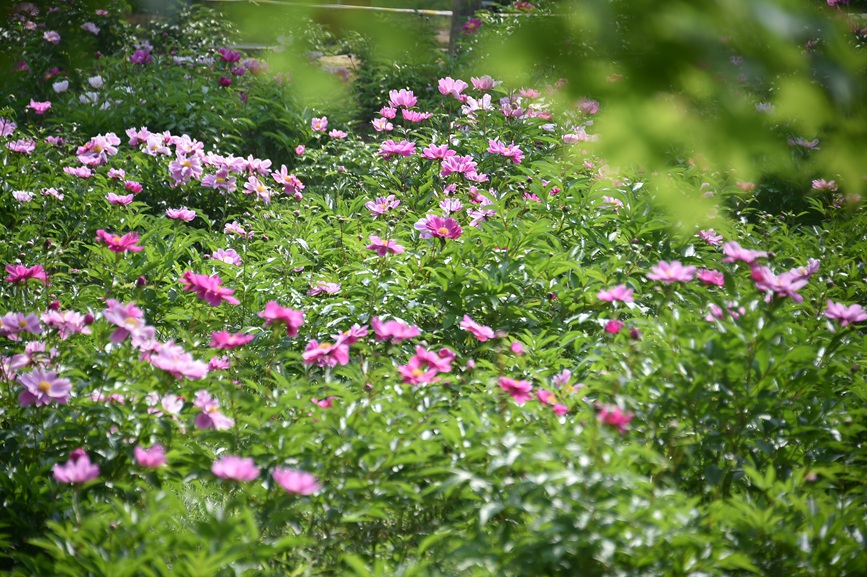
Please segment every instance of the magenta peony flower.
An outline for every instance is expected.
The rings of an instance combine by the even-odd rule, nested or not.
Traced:
[[[68,462],[62,465],[55,464],[52,470],[54,477],[58,482],[80,484],[87,482],[94,479],[99,476],[100,471],[98,466],[91,463],[89,456],[80,447],[71,453]]]
[[[723,247],[723,251],[726,257],[722,259],[722,262],[729,263],[740,261],[751,264],[759,258],[766,258],[769,254],[764,251],[755,251],[742,248],[737,242],[732,241],[724,243]]]
[[[303,323],[304,312],[280,306],[276,301],[270,301],[266,303],[264,311],[257,313],[260,318],[266,319],[265,326],[269,326],[273,323],[281,322],[286,324],[287,336],[294,337],[298,335],[298,331]]]
[[[140,252],[144,248],[136,244],[139,240],[139,236],[137,232],[128,233],[122,236],[108,233],[102,229],[98,229],[96,239],[105,243],[111,251],[119,254],[127,251],[134,252]]]
[[[431,238],[433,237],[453,239],[459,238],[462,234],[462,230],[459,224],[453,219],[440,217],[433,215],[429,215],[415,223],[414,228],[420,232],[420,238]]]
[[[623,322],[617,319],[609,320],[605,327],[605,331],[611,334],[616,334],[620,332],[624,326]]]
[[[505,377],[499,377],[498,382],[499,386],[515,400],[518,405],[522,405],[531,398],[532,385],[529,381],[523,380],[518,381]]]
[[[194,423],[197,428],[203,430],[227,430],[234,426],[234,420],[222,414],[219,410],[219,404],[206,390],[199,390],[196,394],[196,398],[194,402],[194,407],[198,408],[202,411],[196,418]]]
[[[41,102],[37,102],[31,99],[29,104],[25,109],[32,109],[36,114],[41,115],[48,111],[52,105],[50,101]]]
[[[45,271],[41,265],[35,265],[29,268],[23,265],[6,265],[5,269],[9,275],[5,278],[6,282],[18,283],[19,282],[25,282],[32,279],[39,280],[45,285],[49,285]]]
[[[211,469],[214,474],[220,478],[234,481],[247,482],[255,480],[259,475],[259,470],[255,465],[252,458],[244,458],[231,455],[227,455],[214,462]]]
[[[222,280],[218,275],[208,276],[209,275],[196,274],[191,271],[186,271],[180,280],[184,284],[183,289],[192,292],[196,292],[198,297],[208,302],[211,306],[218,306],[224,301],[234,305],[239,305],[240,301],[231,295],[234,293],[234,289],[229,289],[221,286]]]
[[[395,195],[389,195],[386,197],[379,197],[372,201],[367,202],[365,206],[374,216],[386,214],[390,210],[396,208],[401,204],[401,200],[395,200]]]
[[[725,281],[724,276],[721,272],[714,270],[702,269],[697,274],[698,279],[704,284],[720,286],[724,286]]]
[[[708,229],[706,230],[700,230],[697,236],[712,246],[719,246],[723,238],[721,235],[717,235],[713,229]]]
[[[345,365],[349,363],[349,345],[344,342],[329,343],[325,342],[320,343],[314,339],[308,343],[302,356],[304,364],[314,364],[331,367],[338,365]]]
[[[272,475],[275,481],[289,494],[306,495],[312,494],[319,490],[321,486],[313,475],[306,472],[279,467],[273,471]]]
[[[110,204],[115,205],[127,206],[127,205],[131,204],[134,199],[134,195],[132,194],[121,196],[114,193],[108,193],[105,198]]]
[[[625,412],[617,406],[609,406],[601,408],[597,418],[602,422],[607,425],[615,427],[623,434],[627,431],[633,416],[631,412]]]

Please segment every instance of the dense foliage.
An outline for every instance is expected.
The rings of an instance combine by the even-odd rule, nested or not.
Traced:
[[[509,85],[477,71],[455,76],[469,61],[418,53],[419,68],[369,56],[354,89],[314,101],[265,55],[250,58],[224,45],[232,31],[185,35],[222,19],[199,7],[144,31],[125,23],[126,6],[60,2],[56,9],[19,4],[3,27],[3,48],[16,54],[0,111],[0,261],[5,267],[0,292],[0,566],[11,575],[708,575],[863,575],[867,570],[864,469],[867,386],[864,379],[867,222],[858,190],[814,160],[812,147],[798,144],[795,153],[818,172],[799,183],[804,212],[795,215],[750,194],[764,186],[688,154],[667,159],[664,172],[613,167],[604,156],[606,101],[586,98],[562,108],[573,83],[539,79],[532,85]],[[478,34],[502,35],[513,22],[497,14],[468,22],[463,39],[469,54],[480,49]],[[341,41],[312,28],[287,44],[339,48]],[[73,54],[64,41],[89,35],[100,45],[100,59]],[[518,3],[502,13],[530,14],[537,8]]]

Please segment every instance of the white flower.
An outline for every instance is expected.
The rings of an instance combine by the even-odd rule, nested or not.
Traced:
[[[88,78],[88,84],[95,89],[99,89],[104,86],[104,82],[103,78],[99,75]]]
[[[64,92],[68,89],[69,85],[69,80],[64,80],[62,81],[51,84],[53,88],[56,93],[60,93]]]

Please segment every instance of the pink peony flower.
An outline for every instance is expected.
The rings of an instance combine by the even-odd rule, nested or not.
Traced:
[[[330,131],[329,130],[328,136],[333,139],[344,139],[349,135],[345,132],[340,130],[334,129]]]
[[[195,397],[194,406],[202,411],[196,418],[194,423],[197,428],[203,430],[226,430],[230,429],[235,425],[234,420],[222,414],[219,410],[219,403],[206,390],[198,390]]]
[[[156,444],[147,449],[138,444],[134,449],[134,455],[137,462],[140,466],[151,468],[158,468],[166,464],[166,459],[165,450],[160,444]]]
[[[61,38],[59,34],[55,31],[46,31],[43,35],[43,39],[55,45],[59,44]]]
[[[617,406],[610,406],[606,407],[602,407],[598,415],[598,419],[604,424],[615,427],[623,434],[627,431],[633,416],[631,412],[625,412]]]
[[[227,331],[212,332],[212,340],[209,347],[224,350],[231,350],[242,346],[253,340],[254,335],[239,333],[234,334]]]
[[[89,457],[80,447],[71,453],[68,462],[62,465],[56,463],[52,469],[54,478],[59,482],[64,483],[83,484],[98,477],[100,472],[99,467],[91,462]]]
[[[431,160],[442,160],[448,157],[455,156],[456,152],[453,150],[449,149],[448,143],[438,146],[432,144],[423,150],[422,157]]]
[[[322,132],[324,133],[327,129],[328,122],[327,117],[324,116],[320,118],[313,118],[311,121],[311,129],[315,132]]]
[[[391,131],[394,129],[394,125],[386,118],[382,117],[373,120],[372,122],[373,128],[378,132],[387,131]]]
[[[68,403],[71,384],[68,379],[59,378],[56,372],[39,369],[34,369],[33,371],[19,375],[17,381],[26,388],[19,395],[19,403],[22,408],[33,404],[38,407],[45,406],[52,403],[63,404]]]
[[[275,481],[289,494],[306,495],[312,494],[319,490],[321,486],[313,475],[306,472],[279,467],[273,471],[272,475]]]
[[[617,301],[626,302],[634,302],[633,295],[634,290],[623,285],[618,285],[611,289],[599,291],[597,294],[597,298],[602,301],[609,302]]]
[[[165,371],[178,379],[200,380],[206,377],[208,372],[208,365],[201,361],[196,360],[180,346],[171,341],[167,343],[156,343],[149,354],[149,361],[155,367]],[[134,345],[136,338],[133,334]]]
[[[48,111],[52,105],[50,101],[41,102],[37,102],[31,99],[29,105],[25,108],[32,109],[36,114],[41,115]]]
[[[132,194],[121,196],[114,193],[108,193],[105,198],[110,204],[115,205],[127,206],[132,203],[134,199],[134,195]]]
[[[386,106],[388,107],[383,107],[380,111],[381,116],[387,119],[393,120],[396,116],[397,110],[394,108]]]
[[[0,137],[7,137],[12,135],[17,128],[17,124],[13,121],[0,117]]]
[[[143,312],[132,302],[125,305],[113,299],[106,300],[107,307],[103,313],[103,318],[118,327],[110,336],[110,342],[117,344],[124,340],[129,336],[134,335],[142,336],[143,331],[146,327]]]
[[[405,251],[405,247],[390,239],[388,240],[384,240],[379,237],[374,235],[370,235],[369,239],[371,243],[366,248],[375,252],[380,256],[385,256],[388,254],[400,254]]]
[[[420,232],[420,238],[424,239],[433,237],[453,239],[459,238],[462,234],[462,230],[459,224],[454,219],[441,217],[433,215],[429,215],[415,223],[414,228]]]
[[[316,283],[311,285],[311,289],[306,293],[310,296],[316,296],[322,294],[328,295],[337,294],[341,288],[341,284],[323,281],[319,281]]]
[[[461,100],[461,94],[469,85],[460,79],[456,80],[449,77],[438,80],[438,90],[443,95],[451,95],[456,99]]]
[[[524,348],[522,344],[518,341],[513,341],[510,346],[510,349],[515,355],[520,356],[524,354]]]
[[[401,200],[395,200],[395,195],[389,195],[386,197],[379,197],[372,201],[366,202],[365,207],[375,216],[386,214],[389,210],[396,208],[401,204]]]
[[[849,306],[839,303],[834,302],[829,299],[827,302],[827,307],[824,311],[824,315],[830,319],[836,319],[841,321],[841,326],[846,326],[850,324],[862,321],[867,320],[867,312],[858,304],[849,305]]]
[[[6,143],[6,146],[9,150],[27,155],[31,154],[35,150],[36,142],[29,140],[23,139],[15,141]]]
[[[647,275],[647,279],[660,281],[669,284],[676,282],[687,282],[693,279],[697,268],[693,266],[688,266],[684,267],[680,262],[675,260],[669,263],[664,261],[659,261],[657,266],[652,267],[652,272]]]
[[[834,180],[828,181],[821,179],[817,179],[812,181],[812,188],[815,190],[821,190],[836,191],[838,188],[836,183]]]
[[[495,335],[493,330],[487,326],[480,325],[474,321],[472,318],[465,314],[460,324],[460,328],[473,334],[480,342],[484,342],[490,339],[493,339]]]
[[[721,235],[717,235],[713,229],[708,229],[706,230],[700,230],[697,236],[712,246],[719,246],[723,238]]]
[[[257,313],[260,318],[266,319],[265,326],[269,326],[273,323],[281,322],[286,324],[287,336],[294,337],[298,335],[298,330],[303,323],[304,312],[280,306],[276,301],[269,301],[266,305],[264,311]]]
[[[381,144],[379,154],[389,161],[392,157],[399,156],[407,157],[415,154],[415,144],[404,140],[405,141],[396,142],[392,140],[387,140]]]
[[[507,146],[497,140],[489,140],[489,145],[487,152],[500,155],[511,159],[514,164],[521,164],[524,157],[524,153],[518,146],[513,143]]]
[[[797,271],[788,271],[778,276],[773,273],[769,268],[760,266],[756,264],[751,264],[751,276],[757,289],[768,292],[767,300],[770,300],[772,293],[790,297],[794,302],[799,303],[803,302],[803,297],[796,292],[805,286],[809,280],[809,276],[800,275]]]
[[[466,34],[475,34],[482,25],[482,21],[476,18],[470,18],[461,26],[461,30]]]
[[[218,306],[224,301],[235,306],[241,303],[237,298],[233,297],[234,290],[226,288],[221,286],[222,280],[218,275],[209,276],[200,274],[196,274],[191,271],[186,271],[180,280],[183,284],[183,289],[192,292],[196,292],[198,297],[204,300],[212,306]]]
[[[384,322],[380,321],[376,316],[371,319],[371,327],[373,328],[377,341],[383,341],[390,340],[395,343],[399,343],[403,341],[421,335],[419,330],[416,326],[407,325],[396,320],[392,320]]]
[[[96,239],[105,243],[111,251],[119,254],[126,252],[140,252],[144,248],[136,244],[139,240],[139,236],[137,232],[128,233],[122,236],[115,234],[111,234],[102,229],[98,229]]]
[[[605,331],[611,334],[616,334],[620,332],[624,326],[623,322],[617,319],[609,320],[605,327]]]
[[[714,270],[702,269],[697,274],[698,279],[704,284],[720,286],[724,286],[725,281],[724,276],[721,272]]]
[[[39,280],[45,285],[49,285],[45,271],[41,265],[35,265],[29,268],[23,265],[6,265],[5,269],[9,275],[5,278],[6,282],[18,283],[19,282],[25,282],[32,279]]]
[[[221,478],[234,481],[247,482],[255,480],[259,475],[260,470],[256,467],[252,458],[244,458],[237,456],[227,455],[214,462],[211,469],[213,474]]]
[[[414,107],[417,103],[417,99],[414,95],[413,92],[405,89],[401,89],[399,90],[391,90],[389,93],[389,106],[395,109],[399,107],[408,108]]]
[[[349,363],[349,345],[342,342],[331,343],[325,342],[320,343],[314,339],[308,343],[302,356],[304,364],[316,364],[321,367],[325,366],[332,367],[338,365],[345,365]]]
[[[240,255],[233,249],[219,249],[210,255],[211,259],[236,266],[241,266],[242,262]]]
[[[505,377],[499,377],[498,382],[499,386],[515,400],[518,405],[522,405],[531,398],[532,385],[529,381],[523,380],[518,381]]]
[[[475,77],[471,77],[471,81],[473,88],[477,90],[484,91],[491,90],[503,83],[499,81],[495,81],[490,75],[485,75],[479,78]]]
[[[759,258],[766,258],[769,254],[764,251],[755,251],[742,248],[737,242],[732,241],[724,243],[723,247],[723,251],[726,257],[722,259],[722,262],[729,263],[740,261],[751,264]]]
[[[418,123],[428,119],[432,117],[432,113],[428,112],[418,112],[411,110],[406,109],[402,109],[402,115],[403,119],[409,122]]]
[[[196,216],[196,212],[187,208],[188,207],[184,206],[179,208],[170,208],[166,210],[166,216],[172,219],[188,222],[192,221]]]

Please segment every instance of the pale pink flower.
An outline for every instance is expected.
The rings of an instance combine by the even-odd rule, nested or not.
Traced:
[[[165,450],[160,444],[156,444],[147,449],[138,444],[134,449],[134,455],[137,462],[140,466],[151,468],[158,468],[166,464],[166,457]]]
[[[719,246],[723,238],[721,235],[717,235],[713,229],[709,229],[705,230],[700,230],[697,235],[700,238],[712,246]]]
[[[21,340],[17,335],[22,332],[28,332],[32,334],[41,334],[43,330],[40,323],[39,317],[32,313],[28,314],[10,312],[0,318],[0,334],[12,340]]]
[[[131,204],[134,199],[134,195],[132,194],[121,196],[114,193],[108,193],[105,198],[110,204],[115,205],[127,206],[127,205]]]
[[[47,325],[57,329],[61,340],[65,340],[70,336],[74,334],[91,334],[90,328],[87,325],[87,317],[75,311],[66,311],[62,312],[53,310],[49,310],[41,316],[42,320]]]
[[[12,195],[15,200],[21,204],[25,204],[29,202],[33,199],[34,195],[32,192],[24,191],[13,191]]]
[[[298,145],[295,149],[295,153],[299,156],[303,155],[306,150],[305,146],[303,145]]]
[[[513,143],[509,145],[505,145],[497,140],[489,140],[489,145],[487,152],[500,155],[511,159],[513,163],[520,164],[524,157],[524,153],[518,146]]]
[[[524,380],[517,381],[506,377],[499,377],[498,382],[499,386],[515,400],[518,405],[522,405],[528,401],[531,397],[532,384],[528,381]]]
[[[769,301],[771,293],[790,297],[794,302],[799,303],[803,302],[803,297],[796,292],[805,286],[809,280],[809,276],[803,276],[793,271],[789,271],[777,276],[768,268],[755,264],[751,264],[751,276],[754,281],[756,288],[763,291],[769,291],[767,298]]]
[[[484,91],[490,90],[498,86],[503,83],[500,81],[495,81],[490,75],[485,75],[481,77],[471,77],[471,81],[473,88],[477,90]]]
[[[456,80],[449,77],[438,80],[438,90],[443,95],[450,95],[459,100],[461,100],[461,94],[469,85],[460,79]]]
[[[222,262],[236,266],[241,266],[242,262],[240,255],[235,250],[230,248],[231,249],[218,249],[210,255],[212,260],[216,260]]]
[[[298,335],[298,330],[303,323],[303,312],[280,306],[276,301],[269,301],[266,305],[264,310],[258,313],[258,316],[266,320],[265,326],[280,322],[285,323],[287,328],[287,336],[294,337]]]
[[[179,208],[170,208],[166,210],[166,216],[172,219],[188,222],[192,221],[196,216],[196,212],[187,208],[188,207],[184,206]]]
[[[322,132],[324,133],[327,129],[328,122],[327,117],[324,116],[320,118],[313,118],[311,121],[311,129],[315,132]]]
[[[418,123],[428,119],[432,117],[432,113],[428,112],[418,112],[411,110],[406,109],[402,109],[401,111],[403,119],[409,122]]]
[[[36,146],[36,142],[31,140],[23,139],[6,143],[6,147],[11,151],[28,155],[34,151]],[[65,170],[70,167],[65,167],[64,172]]]
[[[278,467],[273,471],[272,475],[275,481],[289,494],[306,495],[312,494],[319,490],[321,486],[312,474],[305,472],[282,467]]]
[[[213,474],[221,478],[234,481],[247,482],[255,480],[259,475],[260,470],[256,467],[252,458],[244,458],[232,455],[228,455],[219,459],[214,462],[211,469]]]
[[[167,343],[156,343],[153,347],[153,351],[149,356],[150,363],[155,367],[165,371],[178,379],[200,380],[206,377],[208,372],[208,365],[201,361],[196,360],[180,346],[171,341]]]
[[[834,180],[828,181],[821,179],[817,179],[812,181],[812,188],[815,190],[822,190],[835,191],[838,189],[837,185]]]
[[[606,290],[602,290],[597,293],[597,298],[602,301],[609,302],[617,301],[626,302],[633,302],[633,289],[628,288],[624,285],[618,285],[613,288]]]
[[[401,204],[401,200],[395,200],[395,195],[389,195],[386,197],[379,197],[372,201],[365,203],[365,207],[375,216],[386,214],[389,210],[396,208]]]
[[[522,356],[524,353],[524,348],[521,342],[517,341],[513,341],[510,346],[510,350],[517,356]]]
[[[676,282],[688,282],[694,278],[696,271],[696,267],[692,266],[688,266],[684,267],[679,261],[676,260],[671,262],[659,261],[658,265],[652,267],[652,272],[647,275],[647,279],[660,281],[669,284]]]
[[[311,285],[311,287],[307,294],[310,296],[316,296],[320,294],[324,294],[328,295],[337,294],[341,288],[341,284],[324,281],[319,281],[316,283]]]
[[[480,325],[473,320],[472,318],[465,314],[460,324],[460,328],[473,334],[480,342],[484,342],[490,339],[494,338],[495,334],[491,327]]]
[[[417,103],[417,99],[414,95],[413,92],[405,89],[401,89],[399,90],[391,90],[389,93],[389,106],[395,109],[399,107],[408,108],[414,107]]]
[[[91,463],[89,456],[80,448],[71,453],[68,461],[64,465],[55,464],[52,469],[55,480],[62,483],[82,484],[99,477],[100,470],[98,466]]]
[[[377,132],[388,131],[392,131],[394,127],[393,124],[386,118],[382,117],[373,120],[372,124],[374,128]]]
[[[867,320],[867,312],[858,304],[849,305],[849,306],[839,303],[834,302],[829,299],[827,302],[827,308],[823,311],[825,316],[830,319],[836,319],[841,321],[841,326],[846,326],[850,324]]]
[[[390,107],[383,107],[380,111],[380,115],[385,118],[393,120],[396,116],[397,111],[396,108]]]
[[[59,34],[55,31],[46,31],[43,35],[43,39],[55,45],[59,44],[61,38]]]
[[[107,307],[103,313],[103,318],[118,327],[110,336],[110,341],[115,344],[123,341],[129,336],[141,333],[146,326],[143,313],[133,302],[127,304],[123,304],[118,301],[111,299],[106,300]]]
[[[340,130],[334,129],[328,132],[328,134],[330,138],[335,139],[344,139],[349,135],[345,132]]]

